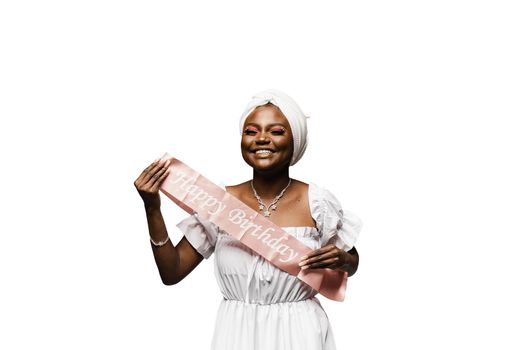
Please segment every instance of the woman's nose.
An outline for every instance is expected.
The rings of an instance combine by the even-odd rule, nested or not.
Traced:
[[[256,142],[259,143],[265,143],[269,141],[269,139],[266,133],[260,133],[258,137],[256,138]]]

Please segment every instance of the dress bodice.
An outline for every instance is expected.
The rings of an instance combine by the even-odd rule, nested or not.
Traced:
[[[311,297],[318,292],[297,278],[278,268],[213,223],[199,216],[195,213],[181,222],[177,225],[189,241],[203,257],[208,258],[215,252],[215,275],[221,291],[226,299],[242,300],[247,302],[264,303],[273,303],[302,300]],[[337,198],[329,191],[311,182],[308,187],[308,198],[310,211],[317,227],[304,226],[300,227],[281,227],[311,249],[317,249],[330,243],[334,244],[338,247],[347,251],[353,247],[361,227],[361,220],[351,212],[343,210]]]
[[[215,258],[214,271],[220,289],[225,299],[240,300],[251,303],[265,304],[305,300],[317,294],[316,290],[295,277],[277,267],[233,237],[219,229],[215,249]],[[319,233],[315,227],[283,227],[284,230],[312,249],[316,249],[320,247]]]

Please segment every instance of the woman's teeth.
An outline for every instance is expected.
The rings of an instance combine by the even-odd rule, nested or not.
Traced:
[[[268,154],[272,153],[271,151],[267,150],[259,150],[255,152],[257,153],[255,154]]]

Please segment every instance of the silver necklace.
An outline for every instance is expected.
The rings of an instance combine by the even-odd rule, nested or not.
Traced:
[[[253,180],[251,180],[251,185],[254,195],[256,198],[259,204],[259,210],[264,210],[264,215],[265,217],[269,217],[271,215],[270,210],[274,210],[275,211],[277,207],[277,203],[279,200],[284,194],[284,193],[290,185],[291,183],[291,179],[290,177],[288,185],[281,191],[279,195],[275,197],[268,207],[263,203],[260,197],[257,193],[253,185]]]

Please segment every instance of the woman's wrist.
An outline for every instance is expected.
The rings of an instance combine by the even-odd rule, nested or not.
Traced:
[[[345,251],[344,250],[343,259],[343,263],[338,269],[338,270],[345,271],[349,274],[349,276],[353,275],[356,271],[357,263],[356,258],[351,254]]]
[[[153,205],[153,206],[148,205],[144,205],[145,210],[147,215],[157,215],[161,213],[160,206]]]
[[[161,211],[159,206],[145,206],[146,214],[148,222],[149,234],[151,243],[156,247],[160,247],[166,244],[169,239],[169,236],[165,228],[163,219]]]
[[[168,236],[164,239],[162,241],[158,241],[154,240],[150,235],[150,240],[153,245],[157,247],[160,247],[164,245],[169,241],[170,237]]]

